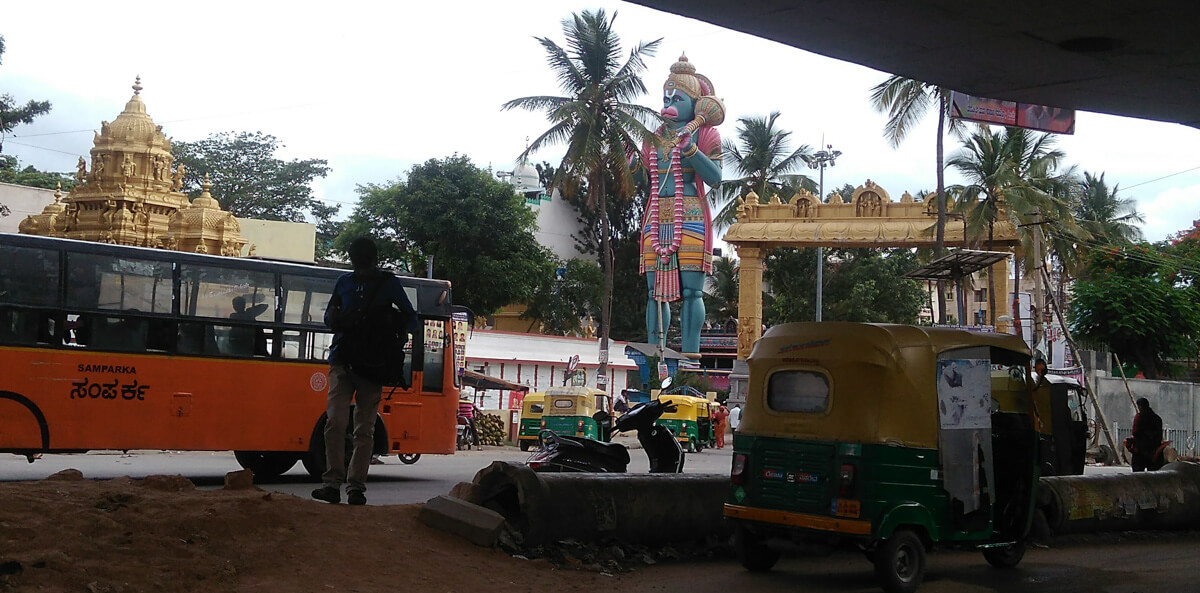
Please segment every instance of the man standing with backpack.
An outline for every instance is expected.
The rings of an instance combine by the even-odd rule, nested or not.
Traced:
[[[417,331],[417,316],[399,279],[377,267],[377,249],[373,239],[362,237],[352,241],[348,251],[353,270],[337,280],[325,314],[325,324],[335,331],[329,358],[330,366],[325,431],[326,469],[322,476],[323,486],[311,492],[314,499],[336,504],[340,502],[341,486],[346,485],[348,504],[361,505],[366,503],[365,484],[372,455],[374,429],[383,383],[390,381],[395,365],[403,366],[403,342]],[[353,413],[353,450],[348,469],[345,462],[345,438],[352,400],[356,404]],[[379,361],[379,352],[390,352],[389,360]],[[400,341],[398,361],[395,346]]]

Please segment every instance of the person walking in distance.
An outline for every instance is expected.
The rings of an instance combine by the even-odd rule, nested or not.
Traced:
[[[728,420],[731,431],[731,437],[735,436],[740,424],[740,419],[742,411],[740,404],[736,404],[729,412]]]
[[[1126,445],[1132,450],[1131,465],[1134,472],[1138,472],[1147,470],[1154,471],[1159,469],[1164,465],[1160,448],[1163,438],[1163,426],[1161,417],[1152,409],[1148,400],[1144,397],[1137,399],[1136,403],[1138,411],[1134,418],[1133,422],[1131,442]]]
[[[377,249],[373,240],[363,236],[352,242],[347,251],[354,271],[343,275],[336,281],[324,318],[325,324],[335,331],[330,351],[329,384],[324,435],[326,460],[326,469],[322,476],[323,486],[311,492],[314,499],[335,504],[340,502],[341,487],[345,483],[348,504],[365,505],[366,479],[372,456],[374,428],[382,389],[381,384],[368,379],[355,369],[356,359],[380,345],[368,343],[375,334],[369,331],[372,324],[378,324],[376,311],[390,312],[394,305],[407,319],[410,336],[416,333],[417,316],[399,279],[377,267]],[[353,410],[353,451],[347,468],[345,457],[347,423],[351,421],[351,401],[355,403]]]
[[[729,413],[724,405],[717,405],[712,417],[714,423],[715,441],[715,447],[718,449],[723,449],[725,445],[725,434]]]

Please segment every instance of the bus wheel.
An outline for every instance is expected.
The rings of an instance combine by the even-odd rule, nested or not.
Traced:
[[[416,453],[411,453],[409,454],[399,454],[398,456],[401,461],[405,464],[415,464],[420,458],[422,454]]]
[[[925,547],[919,536],[909,529],[898,529],[874,551],[874,560],[875,572],[883,589],[890,593],[915,593],[922,582],[925,566]]]
[[[1016,567],[1022,559],[1026,549],[1024,541],[1001,547],[983,548],[983,554],[988,563],[997,568],[1008,569]]]
[[[260,482],[276,478],[291,469],[299,458],[298,454],[286,452],[235,451],[235,458],[242,467],[250,470],[254,473],[255,481]]]
[[[771,570],[780,557],[780,552],[768,547],[764,540],[744,527],[739,526],[736,530],[734,536],[734,543],[736,555],[745,569],[754,572],[765,572]]]

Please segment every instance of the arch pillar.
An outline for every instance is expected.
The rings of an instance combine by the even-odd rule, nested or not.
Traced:
[[[756,246],[739,245],[735,247],[739,257],[738,341],[737,352],[738,359],[747,360],[756,339],[761,338],[762,324],[762,258],[766,250]]]

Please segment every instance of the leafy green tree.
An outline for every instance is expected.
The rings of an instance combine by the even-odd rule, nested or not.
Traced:
[[[602,270],[594,261],[573,258],[565,262],[556,262],[556,267],[562,271],[561,278],[557,273],[550,277],[543,277],[521,318],[541,320],[543,333],[554,335],[583,335],[582,319],[598,317],[603,279]]]
[[[21,167],[18,159],[10,155],[0,155],[0,182],[31,187],[36,187],[46,189],[56,189],[60,183],[64,193],[68,192],[77,185],[73,175],[68,173],[44,172],[38,170],[32,166]]]
[[[1136,363],[1147,379],[1156,379],[1171,370],[1164,361],[1169,358],[1195,356],[1200,345],[1200,293],[1192,284],[1180,282],[1178,260],[1164,259],[1165,247],[1143,244],[1095,249],[1088,255],[1082,275],[1073,285],[1069,323],[1076,337],[1083,342],[1103,345],[1120,356],[1122,360]]]
[[[754,116],[738,119],[737,141],[725,140],[722,147],[722,153],[741,177],[723,181],[718,190],[710,193],[710,202],[718,211],[713,220],[714,229],[724,229],[736,221],[736,200],[754,192],[762,203],[768,202],[771,197],[779,195],[781,200],[789,199],[796,189],[802,187],[814,193],[819,189],[810,177],[792,172],[808,166],[813,151],[807,144],[790,151],[788,143],[791,132],[775,127],[780,112],[776,111],[765,117]]]
[[[604,274],[599,335],[602,349],[606,349],[611,332],[611,312],[613,283],[613,260],[607,202],[610,185],[617,196],[627,197],[633,194],[633,183],[628,155],[637,150],[641,140],[652,136],[645,123],[658,120],[656,111],[631,103],[647,90],[640,76],[646,67],[643,58],[654,54],[661,40],[636,44],[623,64],[620,60],[622,51],[619,37],[612,28],[613,22],[602,9],[574,14],[561,23],[567,42],[565,49],[549,38],[536,38],[547,53],[548,64],[558,80],[565,96],[532,96],[511,100],[501,107],[506,110],[517,108],[545,112],[553,125],[533,141],[520,157],[523,161],[530,153],[548,145],[566,143],[567,151],[556,170],[554,186],[565,187],[567,195],[586,184],[588,203],[601,218],[600,261]]]
[[[863,322],[914,323],[927,297],[918,281],[902,278],[904,274],[918,267],[917,255],[906,249],[835,249],[825,249],[825,295],[823,301],[823,318],[829,320]],[[778,248],[771,251],[764,265],[764,279],[770,287],[770,294],[764,297],[764,320],[768,325],[813,319],[815,311],[815,249]]]
[[[965,131],[965,125],[959,120],[951,118],[951,89],[899,76],[895,74],[872,89],[870,99],[873,107],[878,111],[888,113],[888,120],[884,128],[884,135],[895,149],[899,146],[910,131],[924,116],[930,107],[936,105],[938,120],[936,147],[936,181],[937,217],[935,225],[935,236],[934,259],[944,256],[944,234],[947,212],[946,191],[944,177],[944,141],[948,127],[950,133],[960,139]],[[943,285],[939,282],[938,297],[941,316],[940,323],[946,323],[946,309]]]
[[[9,93],[0,93],[0,153],[3,149],[3,138],[5,134],[13,131],[17,125],[28,124],[32,123],[34,119],[49,112],[51,108],[50,102],[29,100],[25,105],[19,105],[15,99]],[[2,57],[5,50],[4,38],[0,34],[0,63],[2,63]]]
[[[432,159],[411,168],[406,178],[387,185],[370,184],[358,187],[359,203],[335,241],[335,248],[342,253],[359,236],[375,236],[380,246],[380,261],[424,277],[432,267],[432,276],[452,281],[455,303],[467,306],[478,316],[491,315],[507,304],[529,302],[546,279],[554,275],[553,257],[535,240],[536,216],[509,184],[498,181],[487,171],[474,166],[468,157],[456,155],[443,159]]]
[[[327,257],[333,216],[340,208],[323,203],[313,195],[312,181],[327,175],[330,169],[324,159],[310,159],[285,161],[276,157],[276,152],[284,146],[276,137],[259,132],[222,132],[196,142],[175,141],[171,147],[175,163],[186,166],[182,190],[192,197],[199,196],[206,174],[212,184],[210,192],[223,208],[238,217],[293,222],[315,222],[324,236],[318,238],[317,258],[324,261]]]

